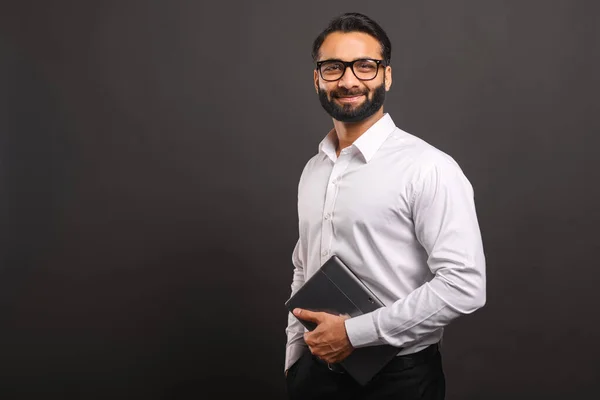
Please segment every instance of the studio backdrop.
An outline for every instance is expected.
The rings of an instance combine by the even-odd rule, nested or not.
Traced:
[[[577,399],[596,389],[599,376],[598,267],[600,108],[599,3],[591,1],[293,1],[61,1],[4,2],[0,8],[0,222],[0,397],[4,399],[219,399],[253,394],[262,399],[285,399],[284,367],[287,314],[284,304],[289,295],[292,275],[291,254],[297,238],[297,186],[300,172],[333,124],[319,104],[313,85],[312,41],[334,16],[349,11],[363,12],[382,24],[392,42],[393,85],[384,106],[398,126],[453,156],[473,184],[487,263],[487,305],[475,313],[459,319],[446,330],[443,351],[449,399]]]

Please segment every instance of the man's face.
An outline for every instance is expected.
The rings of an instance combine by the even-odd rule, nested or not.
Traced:
[[[314,84],[322,106],[332,118],[342,122],[356,122],[364,120],[377,112],[383,105],[386,93],[392,84],[391,67],[379,67],[375,79],[371,80],[361,80],[354,75],[351,68],[347,69],[339,80],[331,82],[326,81],[320,76],[319,71],[314,70]],[[333,32],[326,37],[320,49],[318,61],[335,59],[345,61],[353,61],[359,59],[382,59],[381,46],[377,39],[367,34],[360,32]]]

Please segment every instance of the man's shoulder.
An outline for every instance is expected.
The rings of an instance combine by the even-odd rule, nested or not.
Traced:
[[[416,135],[397,128],[396,132],[392,133],[395,137],[401,139],[398,143],[398,147],[409,153],[414,167],[421,169],[429,169],[433,167],[458,167],[458,163],[456,161],[451,155],[422,138]]]
[[[319,151],[308,158],[301,170],[298,183],[301,187],[303,181],[307,179],[311,172],[315,170],[316,166],[323,161],[323,157],[327,157]]]
[[[302,172],[302,174],[304,174],[310,170],[310,169],[318,164],[323,161],[324,157],[327,157],[320,151],[316,153],[309,157],[304,166]]]

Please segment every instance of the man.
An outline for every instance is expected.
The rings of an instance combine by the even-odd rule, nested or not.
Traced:
[[[293,294],[334,254],[343,259],[386,305],[373,312],[352,318],[320,312],[298,309],[289,314],[285,366],[287,386],[291,399],[444,399],[445,380],[439,347],[444,327],[461,315],[471,313],[485,304],[485,259],[474,203],[473,189],[457,164],[451,157],[420,139],[396,127],[390,115],[383,110],[384,99],[392,84],[391,45],[387,35],[377,23],[362,14],[350,13],[336,18],[316,39],[313,46],[314,86],[323,107],[333,119],[333,128],[320,144],[318,153],[308,161],[301,175],[298,188],[299,238],[292,254],[294,270],[291,288]],[[356,348],[388,344],[398,347],[398,355],[365,386],[360,386],[337,365]],[[318,327],[308,333],[298,319],[316,322]]]

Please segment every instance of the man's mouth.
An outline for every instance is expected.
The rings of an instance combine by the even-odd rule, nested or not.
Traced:
[[[346,103],[353,103],[358,101],[365,95],[361,94],[357,94],[359,95],[343,96],[336,96],[336,98],[339,102]]]

